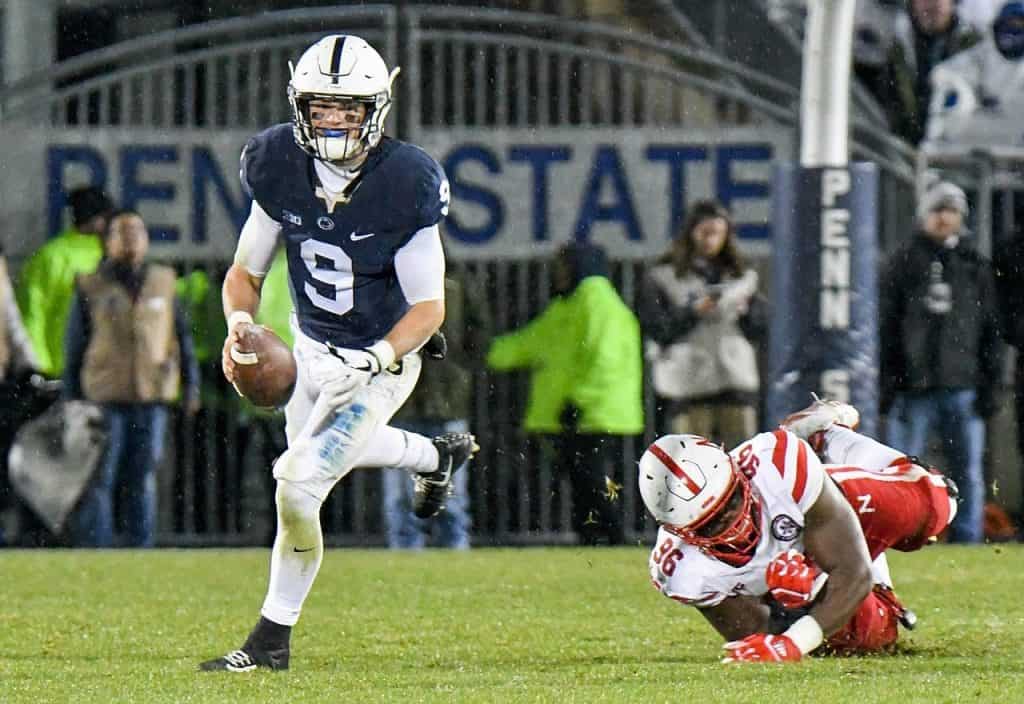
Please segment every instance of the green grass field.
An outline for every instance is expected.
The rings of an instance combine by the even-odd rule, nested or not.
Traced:
[[[901,655],[842,659],[816,658],[790,666],[720,666],[720,641],[695,611],[664,599],[648,585],[645,549],[511,549],[415,554],[346,550],[330,550],[292,641],[292,670],[286,673],[198,674],[196,662],[240,645],[258,611],[265,590],[267,550],[71,552],[0,552],[5,597],[0,615],[0,703],[69,702],[645,702],[711,703],[892,702],[1024,702],[1024,547],[958,548],[939,546],[914,554],[889,557],[899,594],[920,615],[919,629],[904,635]]]

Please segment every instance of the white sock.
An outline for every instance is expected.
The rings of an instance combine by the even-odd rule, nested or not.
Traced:
[[[437,469],[439,458],[437,450],[432,441],[424,436],[384,425],[378,427],[357,463],[361,467],[395,467],[414,472],[431,472]]]
[[[849,465],[868,470],[879,470],[890,466],[892,462],[906,455],[875,440],[843,426],[834,425],[824,433],[824,460],[825,464]]]
[[[891,576],[887,560],[886,554],[883,552],[875,559],[871,566],[871,570],[874,584],[882,584],[891,588],[893,587]]]
[[[294,626],[298,619],[304,601],[310,590],[318,572],[323,556],[323,538],[319,515],[322,502],[286,480],[279,480],[276,495],[278,525],[277,534],[272,551],[269,585],[261,613],[266,618],[281,625]]]

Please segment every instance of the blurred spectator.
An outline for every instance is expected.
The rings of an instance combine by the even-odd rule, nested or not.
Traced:
[[[639,302],[640,321],[647,341],[646,355],[651,367],[653,387],[668,417],[669,433],[690,433],[716,439],[730,449],[757,433],[757,407],[759,388],[758,359],[750,340],[762,337],[764,330],[765,306],[757,296],[758,274],[746,266],[738,250],[735,229],[729,212],[715,201],[701,201],[692,205],[678,236],[655,266],[649,270]]]
[[[23,325],[8,273],[6,259],[0,251],[0,405],[0,480],[0,545],[6,545],[3,514],[12,505],[7,466],[8,453],[18,427],[26,420],[33,409],[31,402],[33,394],[29,393],[28,377],[37,370],[38,364]]]
[[[896,37],[895,29],[901,16],[905,16],[906,8],[905,0],[857,0],[855,9],[852,60],[855,76],[870,90],[877,95],[886,75],[886,69]]]
[[[1019,144],[1024,140],[1021,115],[1024,110],[1024,1],[1006,2],[1000,10],[984,40],[970,49],[937,66],[932,74],[933,94],[929,111],[928,140],[976,143]]]
[[[472,411],[473,365],[480,358],[485,340],[489,340],[490,318],[485,306],[485,296],[468,277],[455,276],[450,270],[445,277],[445,320],[441,330],[447,342],[443,360],[435,358],[441,353],[429,345],[424,351],[425,360],[419,381],[411,396],[392,420],[392,426],[431,437],[448,432],[467,432]],[[409,470],[397,468],[382,470],[382,500],[389,547],[401,549],[421,549],[426,543],[427,535],[433,532],[437,547],[456,549],[469,549],[471,522],[468,491],[468,472],[458,470],[453,481],[453,492],[447,500],[443,511],[432,519],[425,520],[415,517],[412,509],[414,482]]]
[[[123,491],[125,508],[119,515],[127,546],[152,547],[155,532],[156,500],[155,470],[163,453],[167,418],[167,404],[175,400],[184,381],[183,403],[191,414],[198,410],[198,374],[188,320],[176,295],[176,274],[172,268],[145,263],[149,235],[139,214],[127,210],[112,216],[104,243],[106,257],[95,273],[79,276],[68,322],[66,345],[65,396],[72,399],[81,398],[102,404],[109,432],[108,450],[91,486],[86,490],[73,521],[74,542],[81,546],[107,547],[114,544],[114,500]]]
[[[857,73],[888,113],[891,129],[915,146],[925,136],[925,125],[931,97],[930,73],[936,65],[975,44],[982,38],[978,29],[964,22],[958,14],[954,0],[907,0],[907,12],[895,15],[892,40],[868,23],[862,30],[873,37],[859,37],[857,43],[860,47]],[[884,61],[872,71],[872,61],[877,61],[869,49],[877,33],[879,43],[888,43]]]
[[[978,542],[982,536],[982,513],[985,495],[982,461],[985,442],[985,422],[995,412],[995,394],[1001,367],[1000,330],[993,277],[989,262],[964,242],[968,233],[963,224],[968,212],[967,198],[959,186],[941,181],[926,192],[918,205],[918,229],[912,241],[894,253],[885,266],[880,287],[881,357],[880,406],[887,419],[888,444],[912,456],[924,455],[931,429],[939,431],[947,457],[948,473],[960,486],[960,509],[952,525],[951,540],[959,542]]]
[[[95,271],[103,254],[102,239],[113,204],[109,196],[99,188],[89,186],[72,190],[68,196],[73,224],[41,248],[27,260],[20,273],[17,295],[25,326],[37,357],[40,371],[53,378],[60,377],[64,368],[64,338],[76,275]]]
[[[1004,340],[1017,349],[1014,380],[1014,394],[1017,435],[1016,442],[1022,459],[1024,456],[1024,228],[1021,228],[1014,239],[1002,246],[994,257],[995,281],[1003,327]],[[1024,537],[1024,496],[1022,496],[1021,515],[1017,516],[1017,523],[1020,534]]]
[[[487,355],[487,364],[498,371],[525,367],[531,372],[529,398],[524,423],[527,432],[555,435],[559,458],[559,469],[566,472],[572,485],[572,524],[582,544],[595,544],[604,539],[615,545],[624,541],[622,515],[606,480],[608,468],[620,462],[614,455],[614,436],[639,434],[643,430],[641,341],[638,321],[619,296],[610,280],[604,251],[597,246],[576,242],[564,246],[556,256],[553,281],[556,296],[541,314],[519,330],[495,338]]]

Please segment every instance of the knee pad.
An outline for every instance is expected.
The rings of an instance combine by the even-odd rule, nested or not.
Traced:
[[[329,423],[315,435],[297,440],[275,463],[273,473],[275,479],[292,483],[321,500],[325,500],[333,486],[353,468],[362,454],[377,422],[375,413],[364,404],[353,403],[333,415]]]
[[[279,531],[285,531],[292,534],[309,532],[312,528],[319,532],[319,517],[322,501],[301,487],[287,480],[278,480],[275,499],[279,524]]]
[[[285,480],[294,484],[301,484],[313,477],[313,464],[309,459],[308,445],[310,441],[300,441],[287,449],[275,462],[273,468],[273,477],[279,481]]]

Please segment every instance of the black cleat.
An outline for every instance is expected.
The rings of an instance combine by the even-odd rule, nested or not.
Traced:
[[[278,671],[289,669],[289,648],[285,648],[274,650],[261,650],[247,644],[242,649],[233,651],[221,657],[203,662],[199,666],[200,671],[210,672],[214,671],[247,672],[261,668]]]
[[[908,630],[912,630],[916,627],[918,620],[915,612],[905,607],[896,595],[890,586],[882,584],[876,584],[873,589],[874,594],[889,605],[901,625]]]
[[[916,613],[909,609],[904,608],[898,617],[899,622],[908,630],[912,630],[916,627],[918,619],[917,618]]]
[[[950,478],[943,473],[942,478],[946,486],[947,492],[951,499],[958,502],[960,493],[957,484]]]
[[[421,519],[431,518],[440,512],[450,491],[454,473],[479,449],[472,434],[468,433],[448,433],[435,437],[432,441],[440,455],[438,469],[429,473],[418,473],[415,477],[415,493],[413,505],[414,514]]]

